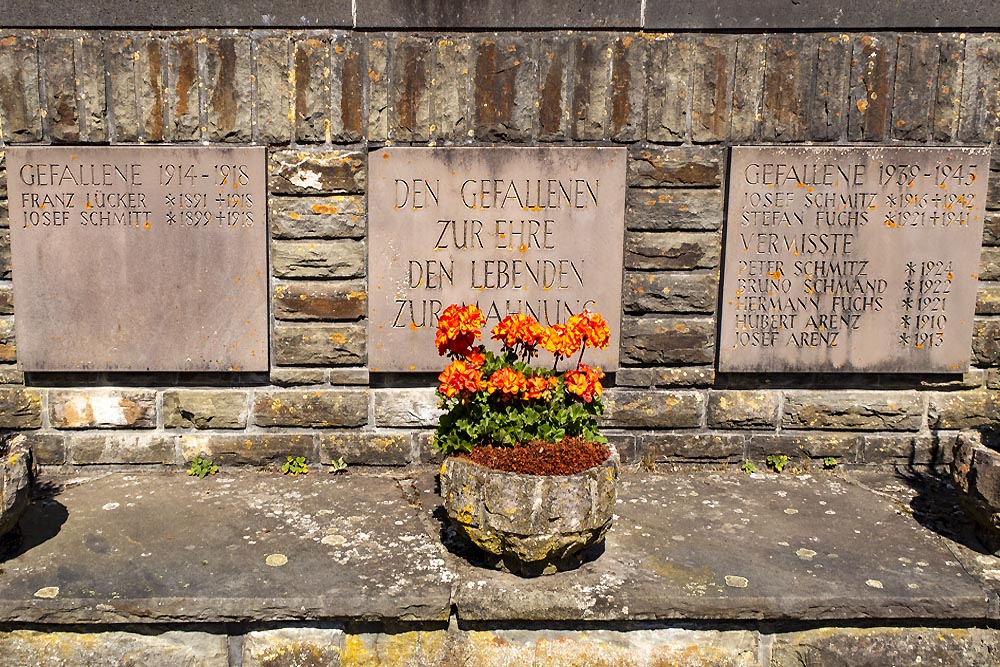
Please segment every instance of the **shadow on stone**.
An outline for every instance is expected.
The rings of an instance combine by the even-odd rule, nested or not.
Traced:
[[[32,501],[21,516],[18,526],[12,531],[0,539],[0,563],[13,559],[46,542],[57,535],[68,517],[68,509],[55,498],[62,491],[58,486],[36,481]]]
[[[944,470],[908,468],[896,471],[898,475],[915,493],[909,503],[914,519],[922,526],[948,539],[961,544],[977,553],[986,554],[991,553],[980,538],[974,522],[963,509],[959,496],[948,473]]]

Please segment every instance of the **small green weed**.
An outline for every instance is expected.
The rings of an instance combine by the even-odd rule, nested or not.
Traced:
[[[838,464],[838,460],[834,457],[825,457],[822,463],[824,469],[829,470],[835,468]]]
[[[339,458],[331,462],[331,472],[334,473],[347,472],[348,466],[343,457]]]
[[[281,470],[282,474],[296,476],[300,474],[308,474],[308,470],[306,458],[302,456],[296,457],[288,456],[286,462],[282,465]]]
[[[754,474],[757,470],[755,464],[749,460],[745,460],[742,465],[741,468],[742,471],[747,474]]]
[[[219,468],[211,459],[203,459],[196,456],[190,463],[190,467],[187,473],[190,476],[194,476],[201,479],[209,475],[214,475],[218,472]]]
[[[789,460],[789,457],[785,455],[768,455],[766,459],[766,464],[768,468],[780,474],[786,466]]]

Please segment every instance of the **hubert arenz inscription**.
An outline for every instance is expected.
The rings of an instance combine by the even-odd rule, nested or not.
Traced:
[[[837,147],[741,147],[732,148],[726,228],[719,354],[720,371],[853,372],[960,372],[968,369],[989,168],[989,149],[971,148]]]
[[[135,146],[123,147],[9,147],[7,162],[18,365],[26,370],[197,371],[262,371],[268,368],[266,187],[264,148]]]
[[[528,313],[544,324],[556,323],[585,308],[601,312],[611,326],[613,343],[608,350],[588,354],[588,362],[613,371],[618,363],[624,237],[625,149],[549,147],[541,148],[385,148],[369,154],[369,365],[375,371],[431,371],[443,367],[433,344],[438,315],[451,303],[476,303],[487,317],[486,331],[509,313]]]

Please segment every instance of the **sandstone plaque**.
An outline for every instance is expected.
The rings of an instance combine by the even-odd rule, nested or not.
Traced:
[[[719,344],[719,371],[957,373],[968,369],[989,169],[988,148],[831,147],[740,146],[731,151]]]
[[[437,371],[445,364],[433,345],[438,315],[451,303],[477,303],[487,317],[484,335],[503,317],[517,312],[533,315],[544,324],[554,324],[587,307],[604,315],[613,333],[609,350],[587,352],[585,362],[611,370],[617,369],[622,287],[626,149],[598,147],[480,148],[385,148],[369,154],[369,364],[372,371]]]
[[[263,147],[177,147],[173,146],[63,147],[9,147],[7,159],[17,355],[19,367],[33,371],[262,371],[268,368],[268,292],[265,159]]]

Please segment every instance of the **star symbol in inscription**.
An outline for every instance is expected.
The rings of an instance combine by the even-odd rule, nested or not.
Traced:
[[[909,328],[910,324],[910,316],[908,315],[903,315],[901,318],[901,326],[906,327],[904,328]]]
[[[176,199],[175,195],[171,194],[165,194],[164,198],[165,200],[165,205],[170,206],[176,206]]]
[[[168,225],[173,225],[176,221],[175,217],[175,213],[171,211],[167,211],[166,218]]]
[[[915,284],[913,280],[908,280],[904,282],[904,289],[907,291],[913,291]]]
[[[913,301],[911,297],[907,297],[902,300],[903,307],[906,309],[912,309],[913,305]]]
[[[911,274],[915,272],[915,266],[916,266],[914,262],[908,262],[906,265],[907,272]]]
[[[909,335],[905,333],[901,333],[903,334],[900,334],[899,339],[900,344],[906,346],[910,344]]]
[[[888,206],[896,206],[897,202],[896,196],[894,194],[888,193],[887,193],[886,197]]]

